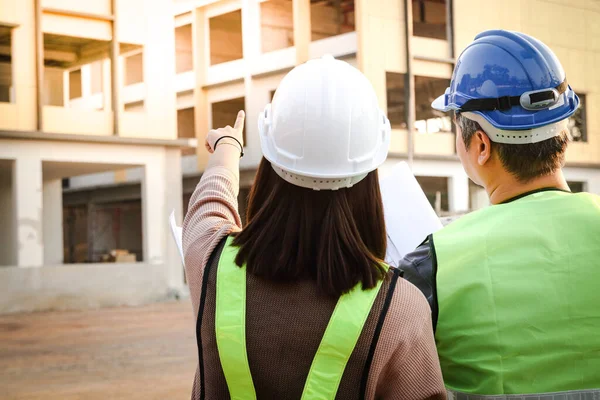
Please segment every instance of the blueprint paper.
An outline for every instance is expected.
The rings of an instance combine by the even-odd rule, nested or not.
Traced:
[[[391,169],[388,175],[379,180],[384,209],[388,242],[386,258],[386,262],[394,266],[398,266],[401,259],[408,253],[412,251],[424,241],[426,237],[442,228],[442,223],[431,206],[424,193],[406,162],[400,162]]]

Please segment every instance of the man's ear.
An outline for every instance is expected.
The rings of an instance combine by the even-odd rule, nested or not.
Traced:
[[[478,164],[482,166],[486,164],[490,160],[492,148],[491,141],[486,133],[481,130],[477,130],[474,136],[475,141],[477,145],[477,160]]]

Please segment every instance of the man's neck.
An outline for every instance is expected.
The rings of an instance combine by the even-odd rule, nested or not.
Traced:
[[[491,204],[499,204],[526,193],[546,188],[554,188],[569,191],[569,188],[561,170],[558,171],[550,175],[544,176],[525,183],[518,182],[512,175],[509,175],[507,179],[494,182],[486,188]]]

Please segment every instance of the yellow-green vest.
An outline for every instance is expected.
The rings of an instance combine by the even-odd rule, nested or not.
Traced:
[[[573,194],[555,190],[534,193],[506,204],[495,205],[465,216],[433,235],[434,256],[437,262],[436,286],[438,307],[436,339],[444,379],[451,398],[477,400],[499,395],[493,399],[600,399],[600,197],[588,193]],[[548,397],[527,397],[515,395],[543,393]]]
[[[245,332],[246,318],[246,266],[241,268],[234,264],[238,249],[232,245],[233,237],[229,237],[221,254],[218,265],[216,287],[216,307],[215,322],[216,338],[220,361],[232,400],[256,400],[256,394],[247,358]],[[363,290],[360,284],[347,293],[341,296],[338,301],[311,366],[302,395],[302,400],[331,400],[335,399],[344,370],[362,331],[363,327],[382,284],[381,279],[373,289]],[[388,266],[384,265],[387,271]]]

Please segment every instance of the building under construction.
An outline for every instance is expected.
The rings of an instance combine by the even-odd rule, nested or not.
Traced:
[[[46,308],[142,303],[185,291],[185,278],[166,224],[172,208],[180,221],[209,156],[203,146],[193,146],[209,129],[232,124],[239,109],[246,109],[245,156],[241,161],[240,209],[243,215],[247,195],[261,156],[256,119],[289,69],[309,59],[331,54],[361,69],[372,83],[392,125],[392,146],[384,170],[401,160],[411,160],[413,171],[439,215],[458,214],[487,205],[487,195],[467,178],[456,155],[455,138],[450,118],[431,109],[430,102],[448,86],[456,57],[478,32],[493,28],[517,30],[539,37],[557,53],[583,105],[570,121],[574,141],[569,148],[565,173],[573,190],[600,193],[600,101],[600,76],[591,69],[600,62],[600,4],[592,0],[511,0],[511,4],[473,0],[129,0],[0,0],[0,225],[3,248],[0,257],[0,312]]]

